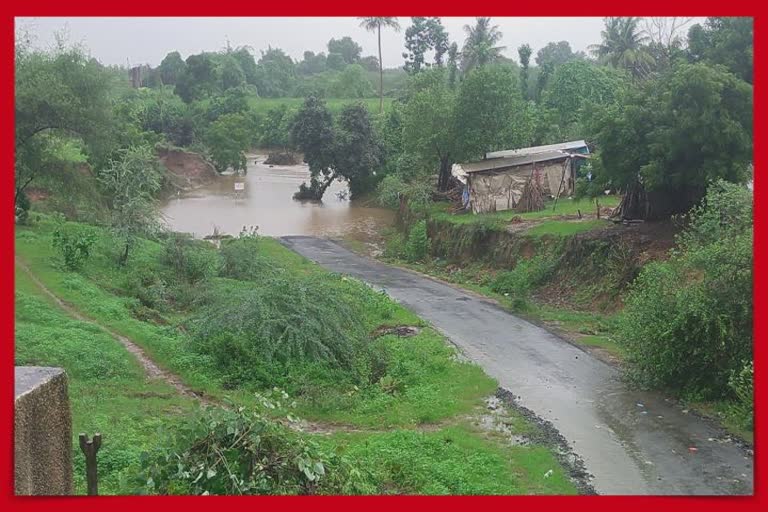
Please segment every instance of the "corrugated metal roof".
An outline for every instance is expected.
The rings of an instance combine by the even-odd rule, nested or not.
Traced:
[[[502,158],[543,153],[557,150],[570,151],[576,150],[587,147],[586,141],[582,140],[572,141],[555,144],[523,148],[512,150],[506,150],[486,153],[485,158],[488,159]]]
[[[566,152],[559,150],[538,153],[518,155],[507,157],[501,157],[472,162],[461,164],[462,169],[467,173],[472,173],[495,170],[499,170],[529,164],[535,162],[542,162],[568,158],[570,155]]]

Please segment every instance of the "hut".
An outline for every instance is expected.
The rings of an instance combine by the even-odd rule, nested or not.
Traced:
[[[584,159],[589,158],[589,150],[584,140],[487,153],[483,160],[464,163],[454,167],[454,174],[461,177],[466,184],[465,197],[470,208],[475,213],[484,213],[515,208],[522,194],[526,183],[533,179],[538,180],[543,193],[552,197],[572,195],[578,170]]]

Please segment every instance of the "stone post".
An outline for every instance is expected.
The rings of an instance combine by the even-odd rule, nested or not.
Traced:
[[[14,465],[15,469],[14,489],[16,495],[64,495],[73,494],[73,458],[71,415],[67,387],[67,378],[63,369],[46,367],[15,367]]]

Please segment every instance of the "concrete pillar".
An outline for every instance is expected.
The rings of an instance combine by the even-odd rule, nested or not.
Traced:
[[[71,416],[67,386],[67,378],[63,369],[46,367],[15,367],[15,418],[14,437],[15,495],[62,495],[73,494],[73,461]]]

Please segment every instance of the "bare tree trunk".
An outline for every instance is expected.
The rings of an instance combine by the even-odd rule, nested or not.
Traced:
[[[451,170],[452,166],[450,159],[446,157],[440,158],[440,167],[438,179],[438,191],[443,192],[447,190],[451,174]]]
[[[381,45],[381,26],[379,23],[378,30],[378,48],[379,56],[380,78],[380,114],[383,113],[383,67]]]

